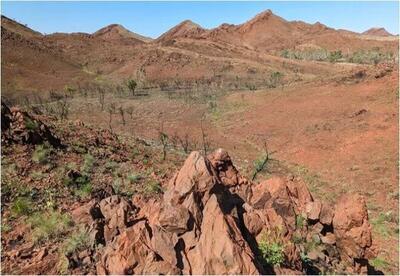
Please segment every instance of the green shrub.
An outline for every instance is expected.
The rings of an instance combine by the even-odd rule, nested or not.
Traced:
[[[272,72],[269,77],[269,87],[274,88],[282,84],[283,73],[276,71],[277,72]]]
[[[106,163],[105,166],[105,171],[110,172],[114,172],[118,167],[118,163],[114,161],[110,161]]]
[[[375,218],[371,220],[371,223],[375,232],[376,232],[383,237],[387,238],[388,237],[389,237],[392,232],[388,224],[388,222],[391,222],[392,220],[392,213],[390,212],[386,212],[388,213],[379,213],[379,215]]]
[[[32,203],[31,199],[27,197],[19,197],[15,199],[11,206],[11,213],[13,217],[18,217],[24,215],[29,215],[31,212],[33,206]]]
[[[66,239],[62,248],[63,254],[67,256],[72,253],[87,249],[91,247],[91,241],[90,237],[88,233],[85,229],[81,228],[78,229],[78,230],[74,232],[71,236]]]
[[[285,259],[284,250],[284,244],[281,230],[278,228],[271,230],[267,230],[262,233],[262,237],[258,243],[258,247],[260,251],[261,255],[263,261],[268,264],[274,266],[279,266],[283,263]]]
[[[36,121],[29,119],[31,118],[25,117],[24,120],[25,125],[26,129],[31,130],[33,131],[38,129],[39,127],[38,123]]]
[[[131,174],[127,176],[127,180],[131,183],[135,183],[142,179],[142,176],[139,174]]]
[[[92,186],[90,182],[88,181],[78,187],[75,191],[75,195],[76,195],[80,198],[85,198],[91,195],[92,191]]]
[[[131,79],[129,79],[126,84],[128,88],[131,92],[134,97],[135,94],[135,90],[137,86],[137,84],[135,80]]]
[[[162,192],[162,189],[160,183],[157,181],[151,180],[153,181],[148,182],[145,187],[144,189],[144,193],[149,195],[152,194],[156,194]]]
[[[38,181],[44,178],[46,175],[39,171],[33,171],[30,175],[30,177],[34,180]]]
[[[330,52],[329,56],[328,58],[331,63],[337,62],[337,61],[343,57],[342,53],[339,49],[338,51],[334,51]]]
[[[72,222],[68,214],[63,214],[56,211],[51,210],[51,211],[42,212],[34,214],[29,220],[32,230],[32,239],[34,243],[38,243],[51,240],[56,239],[60,237],[67,231],[72,224]]]
[[[32,155],[32,161],[39,164],[46,164],[49,162],[49,158],[51,153],[51,146],[50,146],[47,144],[40,144],[42,145],[37,145]]]
[[[371,260],[370,259],[370,263],[374,268],[379,269],[387,269],[389,265],[389,264],[385,259],[378,257],[375,258]]]
[[[305,224],[306,219],[301,215],[296,215],[296,228],[299,229],[303,228]]]
[[[95,161],[93,156],[89,154],[86,154],[84,157],[84,162],[82,166],[81,167],[81,172],[84,174],[90,174],[92,171],[94,164]]]

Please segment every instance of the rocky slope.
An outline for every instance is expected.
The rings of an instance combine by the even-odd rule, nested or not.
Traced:
[[[107,170],[90,173],[86,159],[81,169],[70,169],[56,179],[57,165],[60,161],[64,164],[80,151],[71,144],[84,133],[89,152],[99,159],[96,163],[100,165],[103,160],[118,160],[138,170],[138,164],[135,160],[143,160],[143,155],[133,159],[127,156],[128,145],[108,132],[97,132],[77,122],[62,132],[48,125],[36,115],[31,115],[16,108],[10,108],[2,104],[2,144],[8,148],[2,158],[9,160],[19,160],[18,164],[27,164],[19,174],[19,184],[30,186],[38,183],[27,177],[32,165],[36,170],[44,166],[49,174],[46,181],[41,181],[31,200],[36,203],[34,220],[28,213],[22,213],[15,205],[22,197],[20,187],[11,185],[5,174],[3,186],[7,186],[7,191],[2,198],[2,210],[3,222],[10,223],[14,226],[2,235],[2,266],[5,273],[62,273],[81,274],[227,274],[358,273],[374,272],[368,261],[374,254],[371,250],[371,229],[364,197],[355,194],[345,195],[332,207],[314,198],[304,183],[299,179],[283,175],[277,175],[259,183],[251,182],[238,172],[227,152],[220,148],[206,157],[195,151],[189,155],[181,168],[167,181],[162,181],[161,189],[142,190],[138,187],[133,195],[117,191],[103,175],[112,165],[105,165]],[[29,164],[26,159],[32,145],[42,145],[47,142],[53,146],[53,166]],[[63,218],[48,229],[43,229],[35,222],[42,214]],[[78,188],[88,176],[94,189],[84,197],[75,195],[74,185]],[[66,239],[73,231],[65,225],[57,235],[52,231],[64,222],[65,217],[71,217],[74,231],[78,231],[79,235]],[[53,188],[59,189],[55,201],[41,197],[42,193]],[[149,190],[162,192],[149,197]],[[60,183],[60,179],[67,179],[67,184]],[[33,238],[43,237],[32,243]],[[44,240],[43,232],[48,234]]]

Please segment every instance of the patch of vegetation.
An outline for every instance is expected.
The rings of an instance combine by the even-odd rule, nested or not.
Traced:
[[[350,55],[347,58],[348,61],[353,63],[366,64],[372,64],[376,65],[383,62],[387,62],[394,61],[394,57],[393,53],[387,52],[381,52],[379,48],[375,48],[371,50],[361,50],[354,52]]]
[[[79,188],[75,190],[75,195],[79,197],[80,198],[85,198],[89,196],[91,194],[92,190],[93,189],[91,184],[90,181],[88,181],[83,184],[79,186]]]
[[[44,178],[45,177],[47,176],[43,173],[39,171],[33,171],[30,175],[30,176],[33,180],[38,181]]]
[[[73,232],[71,236],[70,236],[64,241],[64,245],[62,247],[63,254],[67,256],[72,253],[81,251],[82,250],[87,249],[91,247],[91,242],[90,237],[87,231],[83,228],[79,228],[77,231]]]
[[[306,218],[301,215],[296,215],[296,229],[302,229],[306,224]]]
[[[294,244],[299,244],[303,243],[303,238],[300,234],[295,232],[292,237],[292,240]]]
[[[49,161],[49,159],[52,149],[50,145],[46,143],[39,145],[36,146],[34,151],[32,155],[32,161],[39,164],[47,164]]]
[[[29,215],[32,211],[32,209],[33,205],[31,199],[28,197],[22,196],[17,198],[12,202],[11,209],[11,215],[14,217],[19,217],[25,215]]]
[[[10,231],[11,229],[12,231],[12,229],[11,225],[3,221],[1,225],[1,231],[2,233],[6,233]]]
[[[147,182],[144,188],[144,193],[148,195],[161,193],[162,192],[162,188],[160,183],[158,181],[152,180],[148,182]]]
[[[252,181],[254,181],[256,179],[257,175],[258,174],[267,168],[269,162],[276,159],[271,158],[271,154],[273,153],[269,152],[268,147],[266,142],[264,146],[264,151],[263,155],[258,158],[258,159],[254,161],[254,171],[252,177]]]
[[[72,222],[68,214],[63,214],[57,211],[53,210],[48,211],[35,213],[29,220],[29,225],[30,223],[32,230],[31,235],[33,243],[38,243],[51,240],[60,238],[72,225]]]
[[[37,130],[39,127],[38,123],[36,121],[29,119],[31,118],[25,117],[24,116],[24,121],[26,129],[33,131]]]
[[[142,179],[143,177],[139,174],[130,174],[127,176],[127,180],[131,183],[136,183]]]
[[[263,232],[260,240],[258,243],[258,247],[260,251],[261,255],[263,261],[268,264],[274,266],[279,266],[283,263],[285,259],[284,250],[284,244],[282,235],[282,231],[278,228],[271,230],[269,229]]]
[[[374,268],[382,270],[386,270],[389,266],[389,262],[388,262],[384,259],[380,257],[377,257],[369,261],[369,262]]]
[[[113,161],[108,161],[105,165],[105,172],[111,172],[111,173],[115,171],[118,167],[119,166],[117,162]]]
[[[379,213],[377,217],[371,220],[371,224],[373,227],[374,231],[384,238],[387,238],[393,233],[390,228],[389,222],[395,222],[394,216],[393,215],[390,211],[386,213]]]
[[[82,166],[81,167],[81,172],[84,174],[90,174],[92,171],[95,161],[93,156],[89,154],[86,154],[84,157],[84,162]]]
[[[124,179],[117,177],[113,182],[113,188],[116,194],[124,196],[130,197],[137,191],[128,186],[126,184],[123,180]]]
[[[311,171],[307,168],[303,166],[299,165],[297,165],[293,167],[292,171],[294,175],[301,178],[307,185],[311,192],[312,193],[318,195],[318,196],[331,202],[334,200],[334,194],[327,194],[321,191],[321,187],[327,186],[328,183],[322,180],[320,176],[318,174]]]
[[[273,88],[275,88],[282,84],[283,73],[279,72],[280,71],[275,71],[270,74],[268,81],[268,87]]]
[[[333,63],[337,62],[341,59],[343,58],[342,52],[339,50],[335,51],[330,52],[328,58],[329,62]]]
[[[134,97],[135,94],[135,90],[137,86],[137,82],[135,80],[131,79],[129,79],[126,83],[126,84],[128,88],[131,92]]]
[[[328,50],[321,48],[317,49],[295,50],[285,49],[280,53],[281,57],[292,59],[305,60],[325,61],[334,62],[346,62],[364,64],[372,64],[376,65],[380,63],[387,62],[395,62],[395,55],[390,52],[382,52],[380,48],[378,47],[369,50],[359,50],[349,54],[345,55],[339,50],[329,52]]]

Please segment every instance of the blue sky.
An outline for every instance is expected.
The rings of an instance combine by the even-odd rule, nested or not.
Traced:
[[[20,2],[2,1],[2,14],[23,23],[36,30],[46,34],[56,32],[86,32],[91,33],[107,25],[114,23],[121,24],[130,30],[140,34],[152,37],[156,37],[185,19],[190,19],[206,28],[212,28],[224,23],[240,24],[248,20],[260,12],[270,9],[276,14],[288,20],[300,20],[310,23],[320,22],[334,28],[341,28],[361,32],[371,27],[385,27],[390,33],[399,34],[399,5],[398,1],[388,2],[272,2],[139,2]]]

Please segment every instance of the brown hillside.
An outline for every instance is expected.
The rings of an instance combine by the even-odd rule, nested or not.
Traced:
[[[289,22],[267,10],[245,23],[238,25],[223,24],[215,29],[207,30],[188,20],[183,22],[152,41],[129,31],[117,24],[110,25],[92,34],[78,33],[58,33],[37,37],[33,35],[20,24],[7,19],[8,32],[23,29],[23,40],[13,40],[13,47],[18,48],[18,56],[27,56],[23,59],[18,59],[9,47],[3,53],[3,65],[10,70],[12,63],[22,70],[33,73],[18,74],[9,72],[5,76],[3,87],[19,90],[31,89],[36,90],[44,89],[39,83],[50,83],[50,87],[62,87],[67,84],[73,85],[84,76],[94,79],[119,84],[129,78],[136,78],[141,87],[158,87],[165,86],[179,88],[206,86],[230,88],[247,88],[251,82],[257,87],[266,87],[269,74],[279,71],[285,75],[285,82],[292,82],[297,79],[308,80],[318,77],[332,76],[342,69],[327,63],[317,63],[313,61],[298,61],[277,57],[282,50],[307,48],[333,51],[340,50],[346,55],[361,49],[366,50],[375,48],[396,53],[398,41],[385,41],[332,29],[320,23],[310,24],[298,21]],[[33,45],[42,49],[41,54],[35,54],[27,45]],[[58,69],[50,70],[48,60],[58,64]],[[2,40],[5,46],[10,43],[6,35]],[[23,62],[32,59],[36,62]]]
[[[121,25],[117,24],[112,24],[110,25],[105,27],[93,33],[93,36],[108,40],[128,39],[133,40],[139,42],[148,42],[152,40],[151,38],[145,37],[130,31],[125,28]]]
[[[1,18],[1,26],[14,33],[20,34],[21,35],[25,37],[38,37],[42,36],[42,34],[27,27],[27,25],[23,25],[7,17],[2,15]]]
[[[380,36],[393,36],[392,34],[388,32],[385,28],[371,28],[361,34],[367,35]]]

